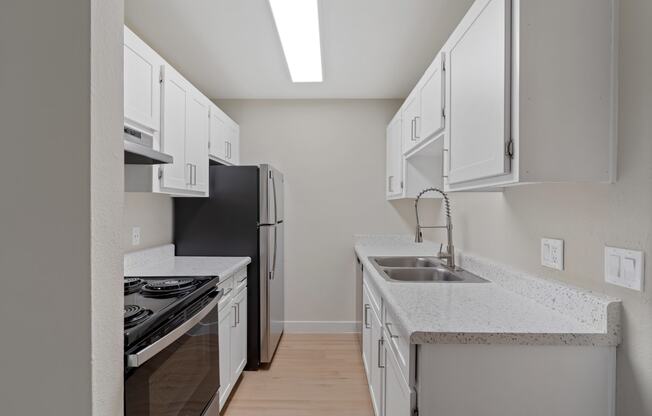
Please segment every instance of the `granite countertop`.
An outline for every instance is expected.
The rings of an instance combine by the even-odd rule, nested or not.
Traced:
[[[439,251],[439,244],[428,242],[416,245],[409,236],[358,236],[355,249],[372,283],[395,314],[412,344],[444,343],[449,344],[496,344],[617,346],[620,342],[620,300],[573,287],[560,282],[535,277],[488,260],[466,254],[460,254],[459,266],[489,281],[489,283],[414,283],[392,282],[386,281],[371,263],[368,257],[383,256],[430,256]]]
[[[247,266],[252,260],[248,257],[209,257],[175,256],[174,244],[158,247],[125,254],[124,261],[124,275],[132,277],[181,276],[218,276],[222,278],[227,277],[243,267]]]

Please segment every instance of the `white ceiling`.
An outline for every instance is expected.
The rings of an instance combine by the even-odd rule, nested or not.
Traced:
[[[125,23],[139,35],[210,98],[405,98],[468,8],[474,0],[320,0],[320,13],[324,82],[319,84],[292,84],[267,0],[125,0]]]

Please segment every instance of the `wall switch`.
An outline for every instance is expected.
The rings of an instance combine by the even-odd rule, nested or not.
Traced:
[[[541,264],[546,267],[552,268],[560,271],[564,270],[564,240],[543,238],[541,240]]]
[[[643,291],[644,273],[644,252],[611,247],[606,246],[605,249],[605,262],[604,267],[605,281],[612,284],[639,291]]]
[[[140,245],[141,231],[140,227],[132,227],[132,246],[136,246]]]

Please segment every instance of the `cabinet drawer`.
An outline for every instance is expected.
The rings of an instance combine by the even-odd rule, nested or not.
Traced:
[[[217,287],[223,291],[223,296],[220,300],[218,304],[218,309],[221,310],[222,308],[230,303],[234,296],[234,284],[233,286],[234,281],[233,276],[229,276],[229,277],[219,283],[218,283]]]
[[[409,338],[404,329],[398,321],[392,309],[386,305],[384,309],[384,330],[386,342],[394,353],[395,353],[399,368],[404,377],[407,382],[411,382],[414,366],[410,364],[414,359],[414,348],[410,345]]]
[[[382,317],[381,310],[382,305],[380,296],[377,292],[374,286],[370,281],[371,278],[365,272],[364,281],[364,287],[368,294],[371,305],[378,317]]]
[[[234,287],[234,294],[236,295],[240,293],[243,289],[247,287],[247,271],[246,267],[239,270],[234,274],[232,278]]]

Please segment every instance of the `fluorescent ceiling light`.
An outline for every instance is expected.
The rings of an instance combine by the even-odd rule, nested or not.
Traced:
[[[322,72],[321,51],[319,25],[318,0],[269,0],[276,26],[290,73],[293,82],[323,82]]]

